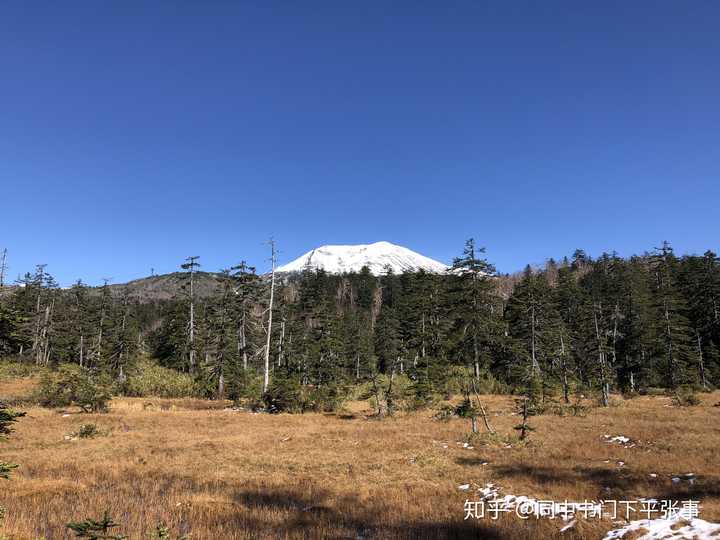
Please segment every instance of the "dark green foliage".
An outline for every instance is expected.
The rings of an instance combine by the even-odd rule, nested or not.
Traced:
[[[203,282],[202,294],[193,295],[192,345],[190,341],[190,274],[182,273],[153,279],[175,284],[171,292],[152,299],[132,285],[89,287],[79,282],[67,290],[60,289],[42,264],[20,280],[23,286],[0,293],[0,354],[14,356],[21,365],[49,369],[75,364],[69,390],[48,380],[50,395],[41,397],[47,405],[77,403],[87,410],[102,408],[92,394],[108,399],[111,387],[129,395],[198,396],[216,399],[226,398],[256,406],[263,400],[278,410],[336,409],[351,385],[363,385],[375,399],[380,416],[402,407],[417,408],[462,390],[453,374],[456,368],[468,369],[480,392],[530,392],[535,410],[555,395],[569,405],[571,395],[582,391],[608,406],[611,391],[632,395],[654,388],[676,389],[688,384],[707,391],[720,385],[720,260],[711,250],[700,256],[677,257],[667,243],[652,252],[624,259],[611,252],[592,259],[583,251],[512,276],[499,276],[472,239],[468,241],[448,274],[409,273],[374,276],[366,269],[354,274],[332,275],[318,270],[279,278],[276,283],[272,336],[266,352],[268,281],[244,263],[218,273],[192,273]],[[278,381],[263,399],[258,386],[268,351],[271,378]]]
[[[307,406],[307,401],[304,390],[297,377],[286,373],[276,373],[263,397],[267,411],[271,413],[290,412],[303,412]]]
[[[520,431],[519,437],[521,441],[526,439],[531,431],[535,430],[529,423],[529,417],[533,414],[529,398],[524,399],[516,400],[516,407],[518,411],[522,416],[522,420],[521,424],[515,426],[514,429]]]
[[[5,438],[13,431],[12,426],[19,418],[23,417],[27,413],[11,410],[13,409],[8,408],[2,403],[0,403],[0,442]],[[11,471],[17,467],[16,464],[0,461],[0,478],[4,479],[8,479]]]
[[[90,438],[94,438],[104,434],[96,424],[90,423],[89,424],[81,424],[76,433],[77,437],[85,439]]]
[[[124,540],[128,536],[111,534],[111,529],[119,527],[118,523],[114,522],[106,510],[101,519],[97,520],[90,518],[80,522],[72,522],[67,524],[67,527],[74,532],[77,538],[86,538],[90,540]]]
[[[486,375],[491,365],[491,359],[494,351],[500,347],[504,327],[499,316],[501,304],[497,296],[495,284],[492,277],[495,273],[494,267],[485,259],[480,257],[485,248],[476,248],[474,240],[470,238],[466,243],[463,255],[453,261],[448,298],[450,302],[449,316],[451,320],[451,329],[449,338],[450,352],[457,360],[459,364],[471,366],[476,378]]]
[[[158,540],[171,540],[171,535],[170,530],[165,523],[159,523],[156,527],[155,534],[154,538]],[[177,540],[189,540],[189,536],[183,535],[178,537],[177,536]]]
[[[38,393],[38,399],[43,406],[50,407],[63,407],[73,405],[80,407],[84,412],[107,412],[109,402],[112,396],[112,388],[110,379],[106,374],[96,373],[76,365],[65,364],[60,366],[56,372],[50,372],[42,377]]]

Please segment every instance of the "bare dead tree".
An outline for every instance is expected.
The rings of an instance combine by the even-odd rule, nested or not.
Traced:
[[[197,261],[200,256],[190,256],[186,258],[187,262],[181,265],[181,268],[189,271],[190,277],[190,287],[189,296],[190,300],[189,317],[190,317],[188,330],[189,342],[189,369],[192,374],[195,370],[196,360],[195,358],[196,354],[194,341],[195,333],[194,308],[194,276],[195,270],[201,266]]]
[[[274,239],[270,237],[269,243],[271,250],[271,283],[269,304],[268,313],[268,323],[266,331],[266,341],[264,363],[263,393],[267,391],[269,384],[270,362],[270,351],[272,328],[273,307],[274,301],[275,277],[275,271],[277,259],[277,254],[276,245]]]
[[[4,248],[0,257],[0,287],[1,289],[4,285],[5,274],[7,270],[7,266],[6,262],[7,258],[7,248]]]
[[[489,420],[489,416],[486,409],[481,400],[479,392],[477,388],[477,383],[476,379],[472,379],[471,382],[472,388],[475,395],[478,406],[479,412],[487,431],[491,433],[495,433],[494,429],[491,425]]]

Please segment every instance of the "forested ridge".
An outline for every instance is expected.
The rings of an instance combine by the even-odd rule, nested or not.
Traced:
[[[471,239],[446,275],[421,272],[373,276],[368,270],[340,276],[314,271],[276,277],[260,276],[245,263],[211,274],[213,285],[198,293],[200,258],[189,258],[172,278],[177,285],[169,295],[151,295],[118,285],[88,286],[79,281],[69,289],[61,289],[43,264],[0,293],[0,355],[16,362],[55,368],[70,363],[107,377],[121,393],[128,376],[150,361],[192,377],[194,392],[207,398],[255,398],[273,392],[313,392],[314,401],[327,404],[341,400],[355,383],[390,384],[398,377],[406,381],[405,391],[419,404],[449,391],[450,379],[460,373],[475,380],[480,391],[509,392],[530,388],[570,399],[574,392],[594,393],[606,405],[611,392],[640,392],[653,388],[676,389],[685,385],[707,390],[720,384],[720,261],[714,252],[677,257],[668,243],[643,255],[622,258],[612,252],[593,259],[580,250],[567,258],[511,276],[500,276]],[[269,385],[263,383],[266,360]],[[275,296],[270,312],[270,288]]]

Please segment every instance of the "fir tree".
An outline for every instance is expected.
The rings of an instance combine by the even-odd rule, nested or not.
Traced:
[[[482,372],[487,372],[490,352],[497,344],[502,328],[496,309],[497,299],[495,295],[495,287],[491,279],[496,269],[485,259],[478,256],[484,252],[484,248],[476,248],[473,238],[466,242],[462,256],[454,260],[452,268],[452,289],[449,299],[452,304],[451,311],[453,315],[452,339],[455,356],[461,359],[468,359],[475,378],[479,379]]]
[[[688,321],[685,315],[687,306],[677,284],[677,260],[669,244],[665,242],[649,259],[653,283],[656,334],[660,339],[660,346],[657,353],[667,386],[673,390],[680,385],[691,381],[692,377],[688,370],[692,348],[692,336]]]
[[[13,430],[11,426],[21,417],[25,416],[25,413],[12,410],[0,402],[0,441],[4,440]],[[18,466],[9,462],[0,461],[0,478],[4,479],[8,479],[11,471]]]

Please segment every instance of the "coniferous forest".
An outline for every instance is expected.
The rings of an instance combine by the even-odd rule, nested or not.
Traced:
[[[458,376],[481,393],[529,393],[556,396],[569,402],[573,395],[591,395],[606,406],[612,392],[641,393],[656,389],[712,389],[720,383],[720,260],[715,253],[677,256],[669,244],[627,259],[608,252],[594,259],[579,250],[563,260],[548,260],[543,268],[529,267],[516,275],[498,275],[481,248],[469,240],[447,274],[411,273],[374,276],[366,269],[354,274],[331,275],[319,270],[290,275],[260,276],[244,262],[219,272],[200,272],[201,258],[191,257],[166,280],[174,285],[164,294],[150,294],[122,285],[87,286],[81,282],[62,290],[44,264],[3,288],[0,297],[0,356],[21,364],[89,374],[110,393],[140,395],[149,392],[250,401],[274,410],[332,409],[361,385],[384,397],[388,410],[400,399],[418,405],[457,391]]]

